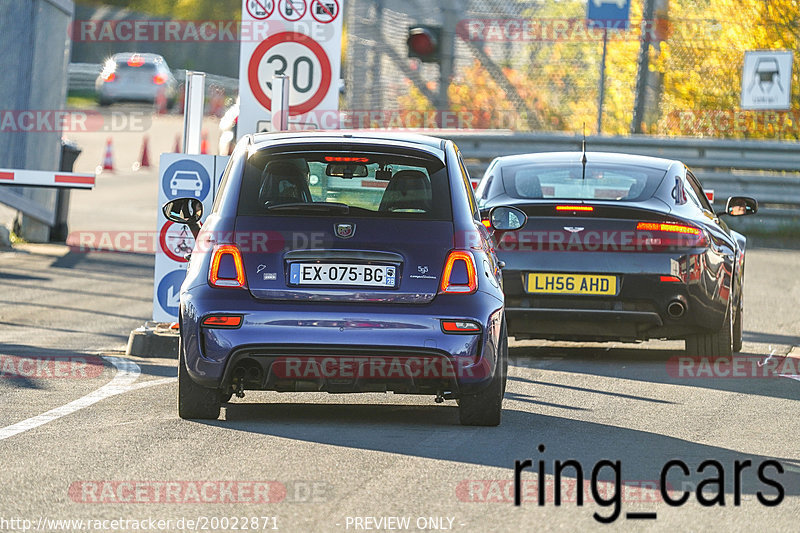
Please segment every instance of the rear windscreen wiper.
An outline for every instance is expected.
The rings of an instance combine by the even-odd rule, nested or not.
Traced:
[[[349,212],[349,206],[343,203],[329,202],[293,202],[289,203],[274,204],[266,207],[267,211],[278,210],[297,210],[320,211],[334,212],[346,214]]]

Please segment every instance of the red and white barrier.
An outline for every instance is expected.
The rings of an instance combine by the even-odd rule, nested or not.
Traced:
[[[0,185],[40,186],[45,187],[86,189],[94,189],[95,181],[95,174],[90,174],[72,173],[48,171],[41,171],[14,169],[0,169]]]

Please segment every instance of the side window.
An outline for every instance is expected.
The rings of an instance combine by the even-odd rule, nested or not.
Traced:
[[[701,208],[712,213],[714,212],[713,208],[705,195],[705,194],[697,179],[692,173],[687,171],[687,180],[690,186],[691,190],[697,198]]]
[[[219,188],[213,202],[211,212],[214,213],[218,213],[221,202],[222,194],[225,189],[227,185],[229,176],[231,173],[231,169],[233,165],[233,156],[229,160],[224,172]]]
[[[480,216],[479,211],[468,173],[465,166],[460,152],[458,152],[458,161],[461,171],[463,181],[473,216],[478,221],[480,221]]]
[[[684,192],[687,200],[697,207],[702,209],[702,205],[696,193],[692,187],[688,179],[684,177],[683,184]]]
[[[478,186],[475,191],[475,195],[478,200],[479,207],[483,206],[488,198],[494,177],[497,172],[497,163],[495,159],[484,173],[484,177],[480,181]]]

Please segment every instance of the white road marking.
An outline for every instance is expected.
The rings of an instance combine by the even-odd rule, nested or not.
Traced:
[[[166,378],[142,382],[134,384],[141,374],[140,367],[134,362],[123,358],[111,356],[101,356],[107,361],[113,365],[118,371],[111,381],[98,389],[74,401],[41,414],[8,426],[0,428],[0,441],[43,425],[73,413],[79,410],[90,406],[104,399],[137,389],[174,382],[177,378]]]

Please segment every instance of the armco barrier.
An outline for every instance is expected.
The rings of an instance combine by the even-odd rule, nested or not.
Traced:
[[[95,91],[95,82],[102,69],[102,65],[94,63],[70,63],[68,66],[68,91]],[[227,94],[233,94],[238,92],[238,79],[208,74],[205,79],[207,88],[211,86],[217,86],[223,88]],[[179,84],[185,82],[185,70],[181,69],[173,69],[173,74]]]
[[[586,138],[588,151],[629,153],[679,160],[686,164],[702,182],[705,189],[715,190],[715,207],[721,211],[728,196],[737,195],[752,196],[759,200],[760,207],[758,215],[737,220],[731,224],[738,228],[746,228],[757,225],[763,228],[792,227],[800,230],[800,142],[704,139],[690,138],[666,138],[646,136],[617,137],[611,136],[591,136]],[[505,131],[483,132],[462,132],[451,130],[440,132],[441,136],[453,139],[462,151],[473,178],[480,178],[491,161],[497,156],[548,151],[580,151],[582,136],[557,134],[517,133]]]

